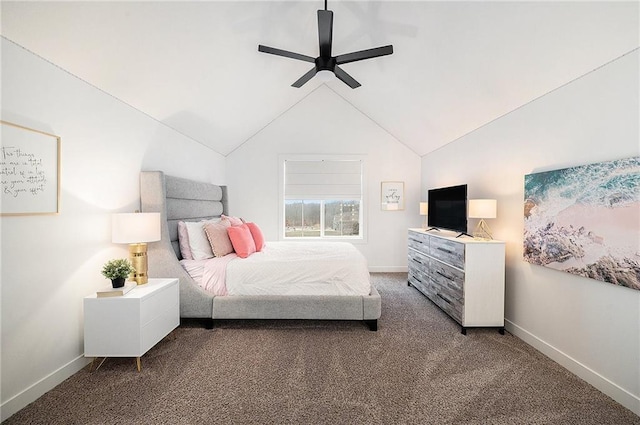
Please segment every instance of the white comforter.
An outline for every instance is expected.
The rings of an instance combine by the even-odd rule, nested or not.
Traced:
[[[243,260],[234,254],[202,261],[186,260],[180,262],[201,287],[218,295],[368,295],[370,291],[370,283],[367,262],[363,255],[351,244],[342,242],[299,242],[269,242],[261,252],[253,254]]]

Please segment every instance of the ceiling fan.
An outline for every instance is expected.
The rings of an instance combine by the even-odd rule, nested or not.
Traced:
[[[315,63],[313,68],[292,84],[293,87],[299,88],[307,82],[320,71],[329,71],[334,73],[336,77],[345,83],[353,89],[358,88],[361,84],[337,65],[393,54],[393,46],[391,45],[368,49],[336,56],[332,56],[333,11],[327,9],[327,0],[324,1],[325,9],[317,11],[318,19],[319,51],[319,56],[315,58],[305,55],[262,45],[257,46],[260,52],[281,56],[308,62]]]

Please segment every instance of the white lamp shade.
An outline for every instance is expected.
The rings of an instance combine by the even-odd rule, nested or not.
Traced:
[[[428,203],[426,202],[420,202],[420,215],[428,215]]]
[[[120,213],[112,215],[112,243],[142,243],[158,241],[161,239],[160,213]]]
[[[497,200],[491,199],[473,199],[469,200],[468,213],[469,218],[497,218]]]

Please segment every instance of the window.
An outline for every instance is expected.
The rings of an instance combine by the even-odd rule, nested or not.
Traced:
[[[284,159],[283,164],[284,209],[283,207],[284,238],[362,238],[362,179],[362,159]]]

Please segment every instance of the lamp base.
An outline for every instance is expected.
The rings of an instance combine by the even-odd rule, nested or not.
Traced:
[[[484,220],[485,219],[480,219],[480,220],[473,233],[473,237],[476,239],[485,240],[493,240],[492,236],[491,231],[488,225]]]
[[[130,260],[135,270],[130,276],[130,279],[135,281],[139,285],[148,283],[147,243],[137,243],[135,244],[130,244],[129,247]]]

